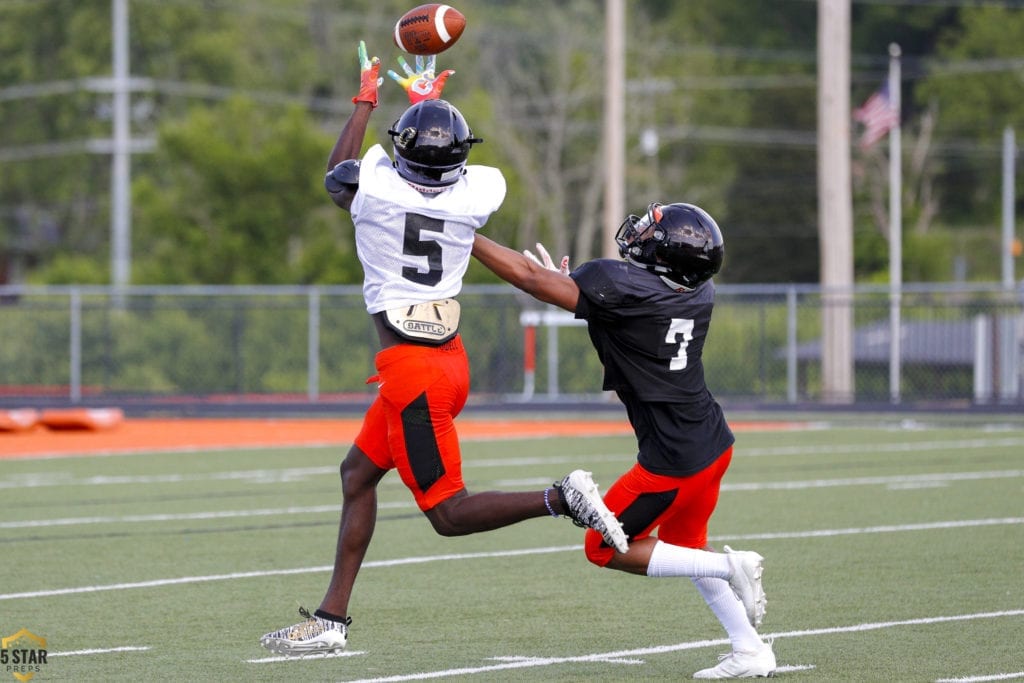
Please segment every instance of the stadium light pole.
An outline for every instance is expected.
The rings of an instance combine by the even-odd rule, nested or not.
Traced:
[[[624,128],[625,66],[625,15],[624,0],[605,0],[606,68],[603,127],[605,158],[604,228],[602,232],[602,257],[618,258],[618,250],[615,240],[615,234],[624,214],[625,141]]]

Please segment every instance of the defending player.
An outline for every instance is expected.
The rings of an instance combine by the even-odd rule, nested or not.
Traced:
[[[602,501],[589,472],[576,470],[545,491],[468,493],[463,484],[459,444],[453,420],[466,402],[469,385],[468,359],[458,332],[460,312],[456,299],[471,255],[474,234],[501,205],[507,188],[499,169],[465,165],[472,145],[479,144],[459,110],[439,97],[450,70],[435,76],[433,58],[417,58],[415,71],[400,59],[407,76],[388,72],[407,92],[411,104],[389,131],[395,147],[393,161],[380,145],[374,145],[357,161],[370,115],[378,104],[379,59],[368,59],[364,43],[359,44],[361,83],[352,112],[329,158],[325,186],[336,205],[352,213],[358,255],[364,270],[364,299],[383,347],[375,359],[379,392],[365,416],[362,428],[341,466],[343,500],[333,575],[325,595],[314,614],[300,608],[304,621],[262,636],[260,644],[277,653],[297,656],[343,650],[351,621],[347,611],[352,589],[374,530],[377,509],[376,487],[386,473],[395,468],[438,534],[453,536],[491,530],[536,517],[565,515],[624,551],[628,548],[621,526]]]
[[[626,408],[639,445],[638,462],[609,488],[604,501],[620,520],[631,542],[627,553],[608,546],[599,535],[587,532],[584,549],[589,560],[596,565],[652,577],[689,577],[731,638],[732,650],[717,666],[696,672],[695,678],[730,678],[771,676],[777,666],[771,643],[763,643],[756,630],[765,614],[766,600],[761,582],[763,558],[758,553],[734,551],[726,545],[724,554],[714,553],[707,543],[707,524],[717,503],[721,478],[729,466],[734,438],[720,407],[706,387],[701,354],[711,320],[714,296],[713,275],[719,270],[724,254],[724,239],[715,221],[699,207],[681,203],[664,205],[653,203],[642,218],[631,214],[622,224],[616,238],[623,260],[601,259],[585,263],[570,274],[566,258],[558,269],[539,244],[542,261],[528,252],[521,254],[477,234],[473,255],[503,279],[543,301],[560,306],[587,321],[590,337],[604,367],[604,389],[615,391]]]

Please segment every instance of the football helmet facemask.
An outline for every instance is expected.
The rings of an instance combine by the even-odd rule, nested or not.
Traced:
[[[708,213],[695,205],[679,203],[665,205],[652,203],[643,217],[629,215],[621,225],[615,237],[621,255],[629,261],[689,289],[695,288],[715,275],[720,269],[724,255],[724,240],[718,225]]]
[[[484,140],[474,137],[463,115],[449,102],[439,99],[421,101],[408,108],[389,130],[394,146],[394,165],[399,175],[413,185],[438,191],[455,183],[462,176],[471,146]]]

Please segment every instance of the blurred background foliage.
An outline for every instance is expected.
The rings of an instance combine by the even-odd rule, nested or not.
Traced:
[[[347,284],[361,281],[348,214],[335,209],[321,188],[325,163],[358,85],[357,42],[363,38],[387,68],[398,68],[391,32],[394,21],[413,4],[391,0],[129,0],[132,137],[148,144],[132,158],[132,284]],[[651,201],[690,201],[706,207],[722,224],[729,247],[722,282],[817,282],[819,278],[816,166],[816,4],[815,0],[627,0],[627,207],[638,214]],[[1008,125],[1024,136],[1024,2],[872,0],[852,3],[851,108],[860,105],[885,80],[890,42],[903,49],[904,276],[907,281],[998,280],[1000,240],[1001,136]],[[604,7],[603,1],[459,0],[469,26],[459,44],[438,58],[439,67],[457,70],[444,91],[486,141],[474,149],[470,162],[499,166],[509,180],[509,199],[485,229],[498,240],[521,249],[539,240],[577,263],[600,254],[603,154],[601,147]],[[0,0],[0,282],[104,284],[110,280],[110,157],[96,144],[111,135],[111,0]],[[886,144],[853,150],[855,271],[860,283],[887,278]],[[399,86],[387,79],[365,144],[387,141],[386,129],[408,104]],[[467,280],[493,281],[475,262]]]

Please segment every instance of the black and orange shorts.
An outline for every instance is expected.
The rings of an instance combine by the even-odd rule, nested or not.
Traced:
[[[409,488],[421,510],[428,510],[464,489],[461,467],[461,453],[454,420],[464,406],[468,395],[470,378],[468,358],[460,337],[456,337],[442,345],[399,344],[382,350],[374,357],[378,375],[367,381],[377,381],[379,393],[365,415],[361,429],[354,444],[381,469],[396,469],[405,485]]]
[[[657,537],[664,542],[680,546],[699,549],[707,546],[708,522],[717,505],[722,479],[731,462],[732,450],[732,445],[705,469],[690,476],[679,477],[655,474],[636,464],[609,487],[604,500],[609,509],[619,518],[631,542],[648,537],[657,530]],[[593,530],[588,530],[585,537],[585,552],[590,562],[604,567],[613,557],[614,549],[604,543],[601,535]]]

